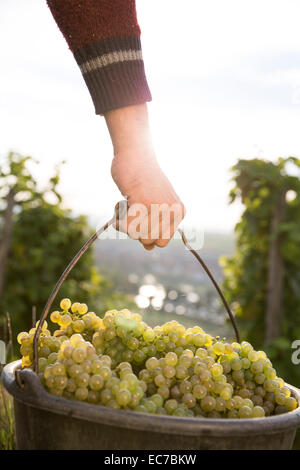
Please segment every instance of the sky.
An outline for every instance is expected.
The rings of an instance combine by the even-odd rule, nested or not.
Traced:
[[[300,157],[300,37],[299,33],[300,1],[294,0],[137,0],[138,19],[142,32],[142,43],[146,72],[154,101],[149,104],[150,120],[154,143],[159,162],[185,204],[187,211],[186,223],[197,225],[205,231],[232,231],[242,211],[240,204],[228,205],[228,193],[231,186],[230,169],[239,158],[260,157],[273,160],[280,156],[294,155]],[[112,149],[104,118],[95,115],[93,105],[78,68],[44,1],[36,0],[0,0],[0,156],[11,149],[31,155],[41,163],[32,169],[42,185],[52,173],[55,164],[62,160],[68,161],[62,170],[61,191],[65,198],[65,204],[77,213],[85,213],[95,220],[111,215],[114,205],[121,197],[110,176]]]

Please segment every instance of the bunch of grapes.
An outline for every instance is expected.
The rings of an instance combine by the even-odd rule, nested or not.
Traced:
[[[129,409],[137,412],[177,416],[215,418],[259,418],[287,412],[297,408],[297,402],[282,379],[278,378],[271,362],[263,351],[255,351],[249,342],[230,343],[211,336],[197,326],[187,329],[175,320],[152,328],[142,321],[141,316],[126,309],[107,311],[102,319],[93,312],[88,312],[87,304],[73,303],[67,298],[60,302],[61,311],[52,312],[50,319],[61,327],[52,336],[45,321],[43,325],[38,346],[39,379],[50,393],[62,397],[106,406],[117,409]],[[34,327],[29,333],[23,332],[18,335],[22,357],[22,367],[32,367]]]

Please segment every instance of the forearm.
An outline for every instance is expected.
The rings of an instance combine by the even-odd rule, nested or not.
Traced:
[[[151,94],[146,80],[140,42],[140,30],[137,20],[134,0],[47,0],[48,5],[57,24],[65,38],[79,66],[94,103],[97,114],[103,114],[110,110],[151,101]]]

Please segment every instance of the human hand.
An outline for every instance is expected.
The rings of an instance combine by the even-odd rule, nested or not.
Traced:
[[[127,233],[132,238],[140,240],[146,250],[150,250],[157,246],[162,247],[166,246],[176,231],[178,226],[185,214],[185,208],[169,181],[159,166],[152,146],[148,124],[146,105],[137,105],[110,112],[106,117],[114,147],[114,157],[111,168],[112,176],[119,189],[128,202],[128,211],[126,217],[118,221],[116,228]]]

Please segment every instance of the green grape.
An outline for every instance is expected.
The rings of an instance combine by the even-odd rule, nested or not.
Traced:
[[[240,408],[239,407],[238,414],[241,419],[245,419],[252,418],[253,413],[251,408],[250,407],[245,405]]]
[[[234,358],[233,360],[232,358],[231,364],[230,362],[231,368],[233,371],[237,371],[241,369],[242,367],[242,363],[240,359]]]
[[[151,372],[154,369],[159,367],[159,362],[157,358],[155,357],[150,357],[145,363],[147,370]]]
[[[68,369],[68,373],[71,378],[75,378],[77,377],[83,372],[82,367],[78,364],[74,364]]]
[[[51,351],[49,347],[48,346],[44,346],[38,349],[40,350],[38,351],[39,357],[43,357],[48,358],[49,354],[50,356]]]
[[[133,359],[133,355],[134,355],[133,351],[132,351],[128,349],[126,350],[122,353],[122,360],[129,362],[131,362]]]
[[[172,367],[176,366],[176,365],[178,361],[177,355],[173,352],[168,352],[165,357],[165,362],[166,366],[168,366]]]
[[[199,357],[201,359],[205,359],[207,356],[207,350],[203,348],[198,348],[196,351],[195,355]]]
[[[251,400],[255,406],[262,406],[263,404],[263,398],[259,395],[253,395],[251,398]]]
[[[179,366],[183,366],[187,368],[191,366],[192,362],[192,358],[189,355],[185,354],[185,350],[182,355],[180,357],[178,362]]]
[[[70,325],[72,323],[72,319],[71,315],[67,314],[65,314],[60,317],[60,324],[62,327],[66,327]]]
[[[255,362],[259,360],[259,355],[256,351],[252,350],[248,352],[248,358],[251,362]]]
[[[218,377],[223,374],[223,368],[221,364],[217,363],[215,364],[214,364],[210,370],[212,376],[214,377]]]
[[[54,387],[60,390],[64,390],[66,388],[68,381],[67,377],[65,376],[55,376],[54,379]]]
[[[145,330],[143,333],[143,338],[146,343],[149,343],[153,341],[155,337],[155,334],[153,330],[149,328],[150,329]]]
[[[62,364],[58,362],[56,362],[52,367],[52,375],[57,376],[61,376],[66,374],[65,366]]]
[[[260,373],[254,376],[254,379],[256,383],[261,385],[265,382],[266,378],[264,374]]]
[[[230,373],[231,369],[231,366],[229,361],[225,360],[224,360],[220,362],[222,363],[221,364],[223,368],[223,373],[226,374]]]
[[[226,405],[226,409],[230,411],[234,410],[235,406],[235,402],[233,398],[229,398],[231,399],[225,400]]]
[[[66,311],[70,309],[71,305],[71,300],[67,298],[63,299],[62,299],[60,303],[60,306],[63,311]]]
[[[97,404],[99,401],[99,394],[98,392],[93,390],[89,390],[87,399],[88,403],[95,404]]]
[[[71,392],[71,393],[75,392],[76,388],[77,388],[76,381],[72,378],[68,378],[66,387],[67,391]]]
[[[275,404],[269,401],[264,401],[264,403],[263,407],[265,410],[265,412],[267,407],[268,410],[270,415],[273,411],[275,407],[274,405]]]
[[[290,389],[287,389],[289,388],[285,386],[281,388],[280,391],[282,393],[287,397],[290,397],[291,393]]]
[[[122,389],[118,391],[116,395],[116,400],[119,405],[124,407],[129,404],[129,403],[131,399],[131,394],[129,390],[125,389]]]
[[[99,369],[98,374],[101,375],[104,380],[106,380],[111,377],[111,370],[108,366],[102,365]]]
[[[249,390],[253,390],[257,387],[256,386],[255,382],[249,380],[247,381],[246,381],[245,385]]]
[[[56,311],[52,312],[50,316],[50,320],[54,323],[58,324],[58,323],[60,320],[61,316],[59,311]]]
[[[155,402],[150,399],[146,399],[148,400],[145,400],[144,405],[148,413],[155,414],[156,410],[157,410],[157,406]]]
[[[213,392],[218,395],[220,394],[224,387],[224,384],[222,382],[216,381],[214,384],[213,388],[212,389]]]
[[[81,363],[81,364],[83,371],[89,374],[91,373],[91,362],[90,360],[86,360]]]
[[[253,373],[249,370],[251,369],[248,369],[244,371],[244,374],[245,380],[252,380],[254,376],[253,377]]]
[[[275,416],[276,415],[286,413],[288,410],[284,407],[286,406],[283,406],[277,405],[274,411]]]
[[[74,351],[74,349],[71,344],[69,344],[62,349],[63,353],[63,356],[66,358],[71,358]],[[54,354],[56,353],[51,353],[49,357],[53,354]]]
[[[164,400],[162,396],[158,393],[153,395],[150,397],[150,401],[151,399],[155,404],[158,407],[162,407],[163,405]]]
[[[167,400],[169,398],[170,392],[168,387],[166,386],[161,386],[163,387],[158,387],[157,392],[164,400]]]
[[[204,346],[205,342],[205,335],[199,333],[195,335],[194,335],[193,339],[193,343],[196,347],[200,347]]]
[[[276,378],[276,372],[274,368],[270,367],[265,367],[264,370],[264,374],[266,378],[266,379],[271,380]]]
[[[191,376],[189,380],[190,380],[190,381],[193,386],[197,384],[200,384],[201,382],[199,376],[198,376],[194,374],[194,375]]]
[[[239,410],[243,405],[244,401],[240,396],[236,395],[234,397],[233,395],[233,400],[235,404],[235,408]]]
[[[196,399],[193,395],[192,393],[185,393],[182,397],[182,403],[183,403],[189,408],[193,408],[196,404]]]
[[[199,377],[202,382],[208,382],[211,378],[211,374],[209,370],[204,370],[200,372]]]
[[[178,405],[178,402],[174,399],[169,399],[165,401],[164,407],[165,409],[168,414],[172,414],[176,409]]]
[[[184,395],[185,394],[191,392],[193,387],[192,384],[187,380],[185,380],[180,383],[179,388],[180,393]]]
[[[83,320],[76,320],[72,323],[72,327],[73,329],[76,333],[80,333],[83,332],[85,328],[85,324]]]
[[[83,372],[77,377],[76,378],[76,384],[77,384],[79,388],[84,388],[88,386],[90,377],[88,373]]]
[[[152,379],[151,376],[150,372],[146,369],[142,369],[139,373],[139,379],[142,380],[147,383],[150,383]]]
[[[227,415],[228,419],[235,419],[239,418],[239,414],[238,410],[234,409],[232,410],[230,410]]]
[[[228,384],[229,385],[225,385],[220,393],[220,397],[226,400],[230,400],[228,399],[232,398],[232,387]]]
[[[250,397],[251,393],[247,388],[243,388],[241,389],[236,391],[236,394],[245,399]]]
[[[105,389],[100,392],[100,399],[102,404],[105,405],[111,400],[113,399],[113,397],[112,393],[110,389]]]
[[[163,375],[167,378],[171,378],[175,376],[176,372],[175,367],[169,366],[168,365],[164,367],[162,373],[163,371]]]
[[[144,352],[140,350],[135,350],[133,354],[133,361],[138,364],[139,364],[143,363],[146,357],[146,356]]]
[[[258,361],[252,362],[250,369],[253,374],[259,374],[263,372],[263,366],[262,362]]]
[[[284,406],[285,404],[286,397],[285,394],[281,393],[282,392],[277,392],[275,395],[275,400],[278,405]]]
[[[172,412],[172,416],[183,417],[185,417],[187,412],[183,409],[182,408],[178,408],[176,409]]]
[[[216,403],[215,408],[217,412],[224,412],[226,409],[226,400],[222,399],[224,398],[218,397],[216,399]]]
[[[70,342],[73,347],[76,348],[78,342],[82,340],[82,336],[79,334],[75,334],[70,337]]]
[[[251,408],[253,408],[254,404],[253,404],[252,400],[251,400],[247,398],[245,400],[244,398],[243,406],[247,406]]]
[[[166,383],[166,378],[161,374],[159,374],[155,376],[154,381],[154,382],[157,387],[161,387],[165,385]]]
[[[72,354],[72,358],[74,361],[75,362],[79,364],[83,362],[86,358],[86,353],[84,349],[82,348],[75,348]]]
[[[214,410],[216,405],[216,399],[212,396],[208,395],[201,399],[201,406],[202,410],[206,412],[210,412]]]
[[[244,382],[244,375],[243,370],[234,370],[232,373],[232,379],[239,384],[243,384]]]
[[[192,391],[194,397],[199,400],[200,400],[205,397],[207,393],[207,388],[200,384],[195,384]]]
[[[75,392],[75,398],[80,401],[85,401],[87,399],[88,395],[88,389],[86,388],[77,388]]]
[[[188,375],[188,371],[186,367],[182,365],[178,365],[177,367],[176,365],[176,377],[179,379],[185,379]]]
[[[243,370],[244,369],[249,369],[251,365],[251,362],[248,358],[244,357],[241,360]]]
[[[268,392],[273,392],[279,388],[279,384],[275,380],[267,379],[264,383],[263,385],[264,389]]]
[[[148,413],[148,412],[145,406],[141,405],[138,405],[134,410],[135,412]]]
[[[291,411],[297,408],[298,406],[298,404],[295,398],[291,397],[286,397],[285,400],[284,404],[285,408],[289,411]]]
[[[53,389],[54,388],[54,384],[55,380],[54,376],[49,376],[45,378],[46,387],[49,389]]]
[[[225,346],[224,343],[218,342],[216,342],[213,346],[213,350],[215,354],[219,356],[220,355],[224,354],[225,350]]]
[[[162,407],[157,407],[156,412],[156,414],[162,415],[166,415],[167,414],[166,410]]]
[[[44,371],[48,363],[48,360],[45,358],[39,358],[38,361],[38,367],[40,371]]]

